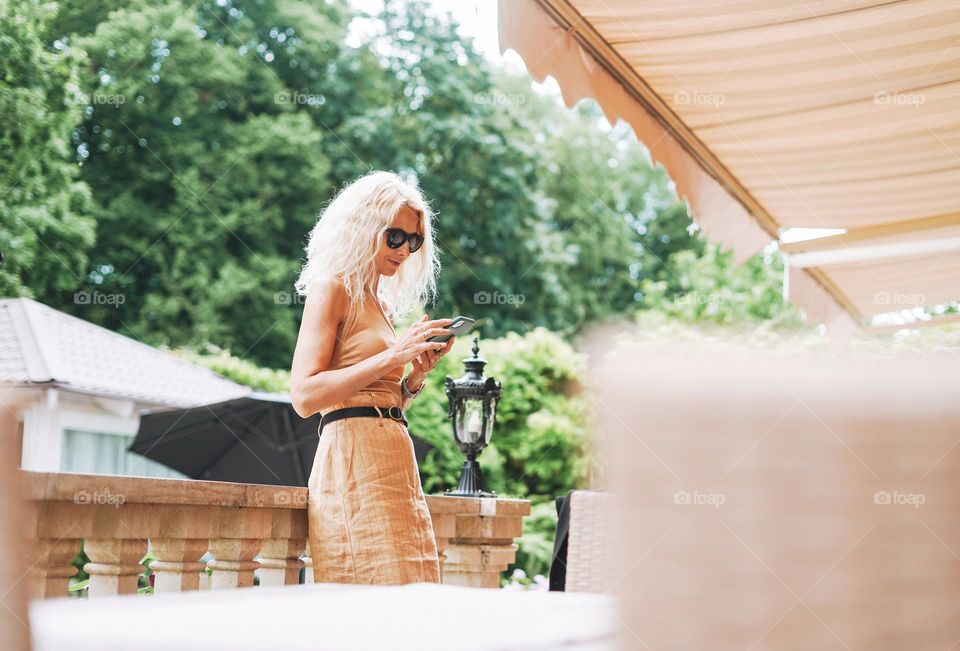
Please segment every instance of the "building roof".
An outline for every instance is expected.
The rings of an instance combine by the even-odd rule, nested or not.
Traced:
[[[212,403],[250,394],[253,389],[229,380],[207,369],[102,327],[67,314],[28,298],[0,299],[0,384],[30,385],[37,384],[54,384],[65,389],[174,407],[186,407]]]

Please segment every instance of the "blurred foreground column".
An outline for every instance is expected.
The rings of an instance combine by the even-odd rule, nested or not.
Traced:
[[[621,352],[595,363],[590,380],[600,392],[595,411],[619,535],[611,540],[612,580],[607,590],[621,596],[627,649],[756,649],[816,649],[960,649],[960,369],[956,363],[936,358],[863,359],[849,354],[776,356],[687,350],[684,355],[661,352],[681,348],[667,343],[652,351]]]
[[[28,516],[19,474],[16,470],[20,464],[20,432],[18,415],[27,401],[27,395],[13,388],[3,387],[0,396],[0,459],[3,465],[0,469],[0,557],[3,561],[0,565],[0,636],[3,649],[13,651],[27,651],[30,637],[27,612],[29,559],[31,550],[23,533],[24,523]]]

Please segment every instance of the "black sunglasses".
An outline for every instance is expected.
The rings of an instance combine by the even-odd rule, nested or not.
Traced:
[[[401,229],[397,228],[388,228],[386,231],[386,242],[389,247],[395,249],[400,248],[408,239],[410,244],[409,249],[411,253],[417,251],[423,243],[424,238],[421,234],[415,233],[408,233]]]

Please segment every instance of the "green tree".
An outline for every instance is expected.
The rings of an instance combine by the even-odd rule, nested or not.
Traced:
[[[92,100],[77,131],[84,175],[98,203],[101,234],[91,258],[91,272],[83,288],[90,292],[122,297],[122,303],[89,304],[77,309],[81,316],[148,341],[200,345],[209,341],[249,353],[254,359],[281,367],[289,357],[295,337],[297,308],[288,289],[299,266],[300,240],[313,224],[315,208],[329,195],[326,180],[330,165],[322,151],[323,134],[307,117],[276,99],[286,88],[274,71],[280,64],[268,48],[258,46],[272,33],[263,24],[285,25],[279,9],[268,17],[265,7],[301,8],[284,19],[292,24],[304,15],[302,3],[257,3],[261,23],[240,17],[228,25],[232,8],[206,4],[190,8],[176,1],[153,6],[130,5],[109,13],[95,28],[86,25],[74,41],[89,57],[83,81]],[[320,12],[297,27],[302,30],[326,20]],[[298,46],[289,42],[283,48],[286,65]],[[230,48],[219,32],[244,43]]]
[[[630,127],[622,122],[609,129],[598,105],[592,101],[581,101],[571,111],[558,104],[556,98],[530,91],[530,79],[501,75],[497,84],[508,105],[527,126],[524,131],[532,135],[532,147],[541,153],[541,191],[550,201],[544,225],[546,234],[555,240],[556,255],[540,263],[546,273],[563,287],[549,327],[573,333],[592,320],[637,309],[642,279],[660,277],[667,256],[698,242],[685,230],[691,225],[683,203],[678,202],[665,170],[653,167],[647,151],[636,139]]]
[[[687,324],[706,323],[717,325],[753,325],[765,321],[776,327],[788,328],[799,327],[802,322],[796,308],[784,300],[782,291],[783,261],[779,254],[772,252],[761,252],[739,267],[733,262],[731,252],[721,252],[717,245],[709,244],[703,246],[703,255],[697,255],[693,250],[682,250],[669,255],[662,280],[647,280],[642,284],[645,307]]]
[[[0,247],[5,257],[0,273],[0,295],[24,295],[45,299],[52,295],[73,294],[88,265],[88,251],[93,243],[96,230],[88,188],[78,179],[70,145],[71,129],[81,115],[83,100],[77,82],[77,68],[82,59],[81,54],[61,45],[48,50],[41,37],[52,16],[51,6],[28,0],[0,0],[0,109],[4,116],[0,129]]]

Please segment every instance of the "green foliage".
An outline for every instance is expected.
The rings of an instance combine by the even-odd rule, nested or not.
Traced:
[[[90,582],[89,578],[81,580],[77,580],[75,577],[70,580],[68,587],[68,593],[71,593],[79,595],[89,588],[89,584]]]
[[[586,482],[595,459],[590,449],[587,433],[587,400],[578,390],[585,368],[585,359],[557,335],[542,328],[537,328],[525,335],[511,333],[502,338],[482,341],[481,356],[488,361],[484,374],[500,379],[503,386],[503,395],[498,406],[496,427],[492,441],[479,457],[485,476],[487,490],[511,497],[555,496]],[[464,457],[453,442],[451,426],[446,416],[447,402],[442,381],[446,375],[456,378],[463,374],[462,360],[472,355],[472,341],[458,340],[451,351],[428,378],[422,393],[408,408],[411,432],[437,446],[421,466],[424,476],[424,489],[429,492],[455,487]]]
[[[94,100],[78,130],[84,174],[98,201],[101,232],[86,290],[123,297],[122,305],[85,305],[82,316],[117,330],[130,332],[150,343],[201,344],[209,341],[246,351],[261,361],[282,359],[290,354],[295,338],[295,312],[290,300],[278,296],[299,268],[297,240],[313,225],[312,208],[324,199],[329,164],[321,149],[322,136],[306,115],[294,113],[273,99],[285,86],[255,47],[229,47],[209,30],[223,29],[231,37],[255,44],[261,27],[246,19],[230,20],[227,8],[169,2],[150,6],[132,4],[106,15],[97,26],[87,25],[75,42],[91,61],[83,81]],[[261,19],[284,24],[278,12]]]
[[[552,558],[558,517],[555,500],[551,498],[543,501],[533,501],[530,515],[524,518],[522,536],[516,541],[518,548],[515,562],[508,567],[505,573],[508,577],[517,568],[522,568],[529,579],[539,574],[548,577]]]
[[[549,317],[532,323],[570,334],[596,319],[636,309],[642,278],[654,277],[665,255],[688,246],[694,240],[684,231],[690,222],[682,203],[678,203],[665,170],[651,166],[649,155],[624,122],[606,129],[602,112],[594,101],[581,102],[571,111],[559,106],[554,98],[531,91],[529,79],[497,75],[497,90],[507,101],[507,108],[525,127],[520,141],[542,161],[538,169],[544,214],[538,236],[548,254],[540,256],[535,267],[520,267],[521,275],[542,274],[551,281],[550,305],[536,309]]]
[[[24,295],[46,300],[74,292],[87,267],[89,251],[94,242],[96,227],[93,219],[89,188],[78,179],[78,169],[72,159],[70,141],[72,126],[81,118],[82,102],[77,73],[83,54],[60,48],[47,48],[42,40],[44,30],[53,17],[52,6],[29,0],[0,0],[0,112],[5,116],[0,126],[0,248],[6,255],[0,274],[0,295]]]
[[[849,344],[852,348],[872,353],[881,356],[893,356],[907,352],[924,355],[935,355],[942,359],[960,359],[960,325],[945,324],[921,329],[892,332],[861,334],[853,338]]]
[[[152,567],[151,569],[150,564],[154,559],[152,552],[148,551],[144,557],[139,561],[144,567],[144,572],[138,576],[138,585],[137,594],[151,594],[155,591],[151,583],[151,577],[154,573]]]
[[[645,280],[642,284],[645,307],[686,324],[705,323],[720,325],[735,325],[768,323],[772,327],[787,329],[801,327],[802,321],[797,310],[783,299],[782,288],[783,263],[779,253],[759,253],[739,267],[732,260],[732,252],[721,252],[718,246],[711,244],[701,245],[703,252],[700,256],[691,250],[680,250],[669,255],[658,280]]]
[[[208,344],[201,352],[186,348],[168,351],[192,363],[200,365],[230,380],[253,388],[262,391],[274,393],[289,393],[289,371],[281,369],[272,369],[261,367],[252,361],[234,356],[231,352]]]
[[[610,356],[614,359],[624,351],[623,346],[633,350],[637,349],[656,351],[668,343],[692,350],[706,350],[743,354],[747,348],[759,355],[773,354],[779,357],[807,355],[812,352],[823,353],[832,350],[839,354],[852,354],[868,357],[889,357],[906,353],[919,356],[928,355],[943,359],[960,358],[960,325],[946,325],[914,330],[858,333],[846,340],[836,341],[821,334],[814,327],[785,328],[773,319],[748,321],[734,324],[722,324],[710,321],[690,322],[668,316],[659,311],[651,310],[638,313],[633,320],[634,327],[627,327],[615,333],[613,340],[601,357]]]
[[[72,581],[77,582],[81,582],[89,578],[89,576],[84,569],[84,565],[90,561],[83,548],[83,541],[81,541],[81,548],[71,562],[72,565],[77,569],[77,573],[72,577]]]

